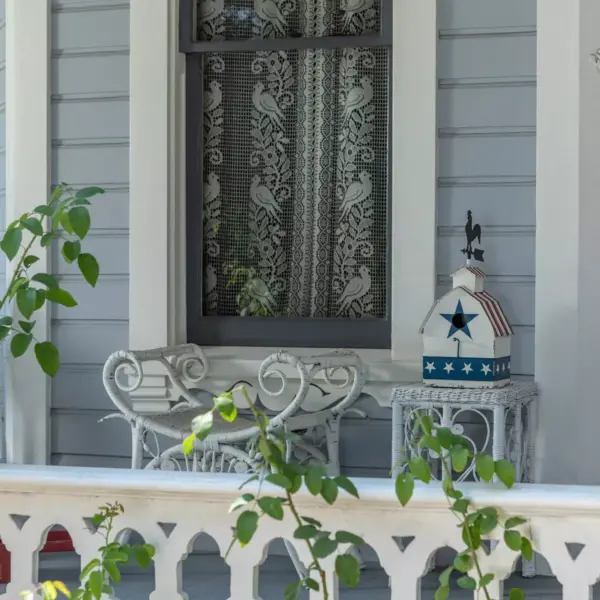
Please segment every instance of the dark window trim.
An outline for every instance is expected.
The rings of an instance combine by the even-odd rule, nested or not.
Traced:
[[[203,170],[202,151],[203,125],[202,112],[196,108],[203,105],[203,57],[205,53],[244,51],[363,47],[392,47],[392,0],[381,0],[381,15],[380,32],[374,35],[307,38],[285,38],[266,40],[257,39],[201,42],[193,41],[193,18],[196,0],[180,0],[180,51],[186,54],[186,213],[187,340],[201,345],[222,346],[255,346],[374,349],[390,349],[391,343],[391,171],[388,167],[387,315],[385,319],[359,319],[355,320],[328,318],[209,316],[192,316],[200,313],[203,295],[203,258],[202,254],[203,216],[202,192],[203,188]],[[390,165],[392,148],[391,126],[392,102],[388,108],[389,129],[388,138]],[[392,77],[392,52],[389,61],[390,76],[389,81],[391,99]]]

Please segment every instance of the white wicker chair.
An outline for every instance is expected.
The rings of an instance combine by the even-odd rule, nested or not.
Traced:
[[[132,469],[142,469],[145,455],[151,457],[145,469],[175,469],[205,472],[254,472],[261,468],[261,458],[255,445],[258,429],[252,420],[240,417],[230,424],[216,416],[212,432],[203,442],[196,441],[191,457],[184,456],[181,442],[190,435],[192,419],[210,409],[192,392],[209,374],[209,363],[199,346],[188,345],[144,351],[120,351],[111,355],[105,364],[103,378],[106,390],[119,412],[104,419],[121,418],[130,424],[132,436]],[[271,396],[282,395],[290,382],[297,383],[298,388],[290,403],[270,420],[269,429],[302,432],[319,427],[323,428],[326,445],[326,454],[308,440],[287,445],[288,460],[297,449],[302,450],[305,460],[315,460],[327,465],[328,475],[333,476],[339,475],[339,436],[341,418],[350,410],[358,411],[352,407],[362,391],[365,376],[363,364],[354,352],[335,352],[317,356],[296,357],[286,352],[278,352],[265,359],[259,368],[258,379],[261,393]],[[141,387],[144,376],[143,364],[150,362],[161,364],[172,387],[172,397],[178,399],[168,413],[154,415],[141,414],[135,410],[127,395]],[[302,410],[309,388],[320,373],[329,386],[340,391],[342,397],[325,408],[311,413]],[[285,543],[299,573],[304,571],[293,547]],[[267,379],[278,378],[281,384],[277,391],[268,390]],[[174,444],[164,450],[160,449],[159,436],[174,440]],[[299,378],[289,379],[282,369],[293,367]],[[147,442],[150,435],[154,438],[156,447],[154,451]],[[341,382],[335,381],[341,371],[343,377]]]

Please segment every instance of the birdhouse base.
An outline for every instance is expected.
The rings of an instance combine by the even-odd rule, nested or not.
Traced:
[[[447,357],[423,356],[423,381],[424,385],[435,387],[456,388],[499,388],[510,384],[510,375],[511,357],[507,356],[499,358],[454,357]]]

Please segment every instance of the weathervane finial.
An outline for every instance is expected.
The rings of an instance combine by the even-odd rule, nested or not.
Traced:
[[[472,214],[472,210],[467,210],[467,222],[465,228],[465,230],[467,241],[466,247],[460,251],[467,256],[467,266],[470,265],[471,259],[473,258],[477,261],[484,262],[483,253],[484,255],[484,250],[479,248],[473,249],[472,243],[477,240],[478,244],[481,244],[481,226],[478,224],[473,225]]]

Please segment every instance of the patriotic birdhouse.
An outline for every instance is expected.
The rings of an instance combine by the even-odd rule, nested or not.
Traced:
[[[501,387],[510,383],[512,330],[498,301],[484,290],[485,274],[482,269],[471,265],[472,256],[483,263],[483,250],[474,250],[471,245],[474,230],[479,241],[481,237],[480,225],[471,225],[471,214],[469,210],[467,228],[467,247],[463,251],[467,256],[467,263],[452,274],[453,289],[437,301],[429,312],[420,330],[423,337],[423,380],[425,385],[441,387],[472,388]]]

